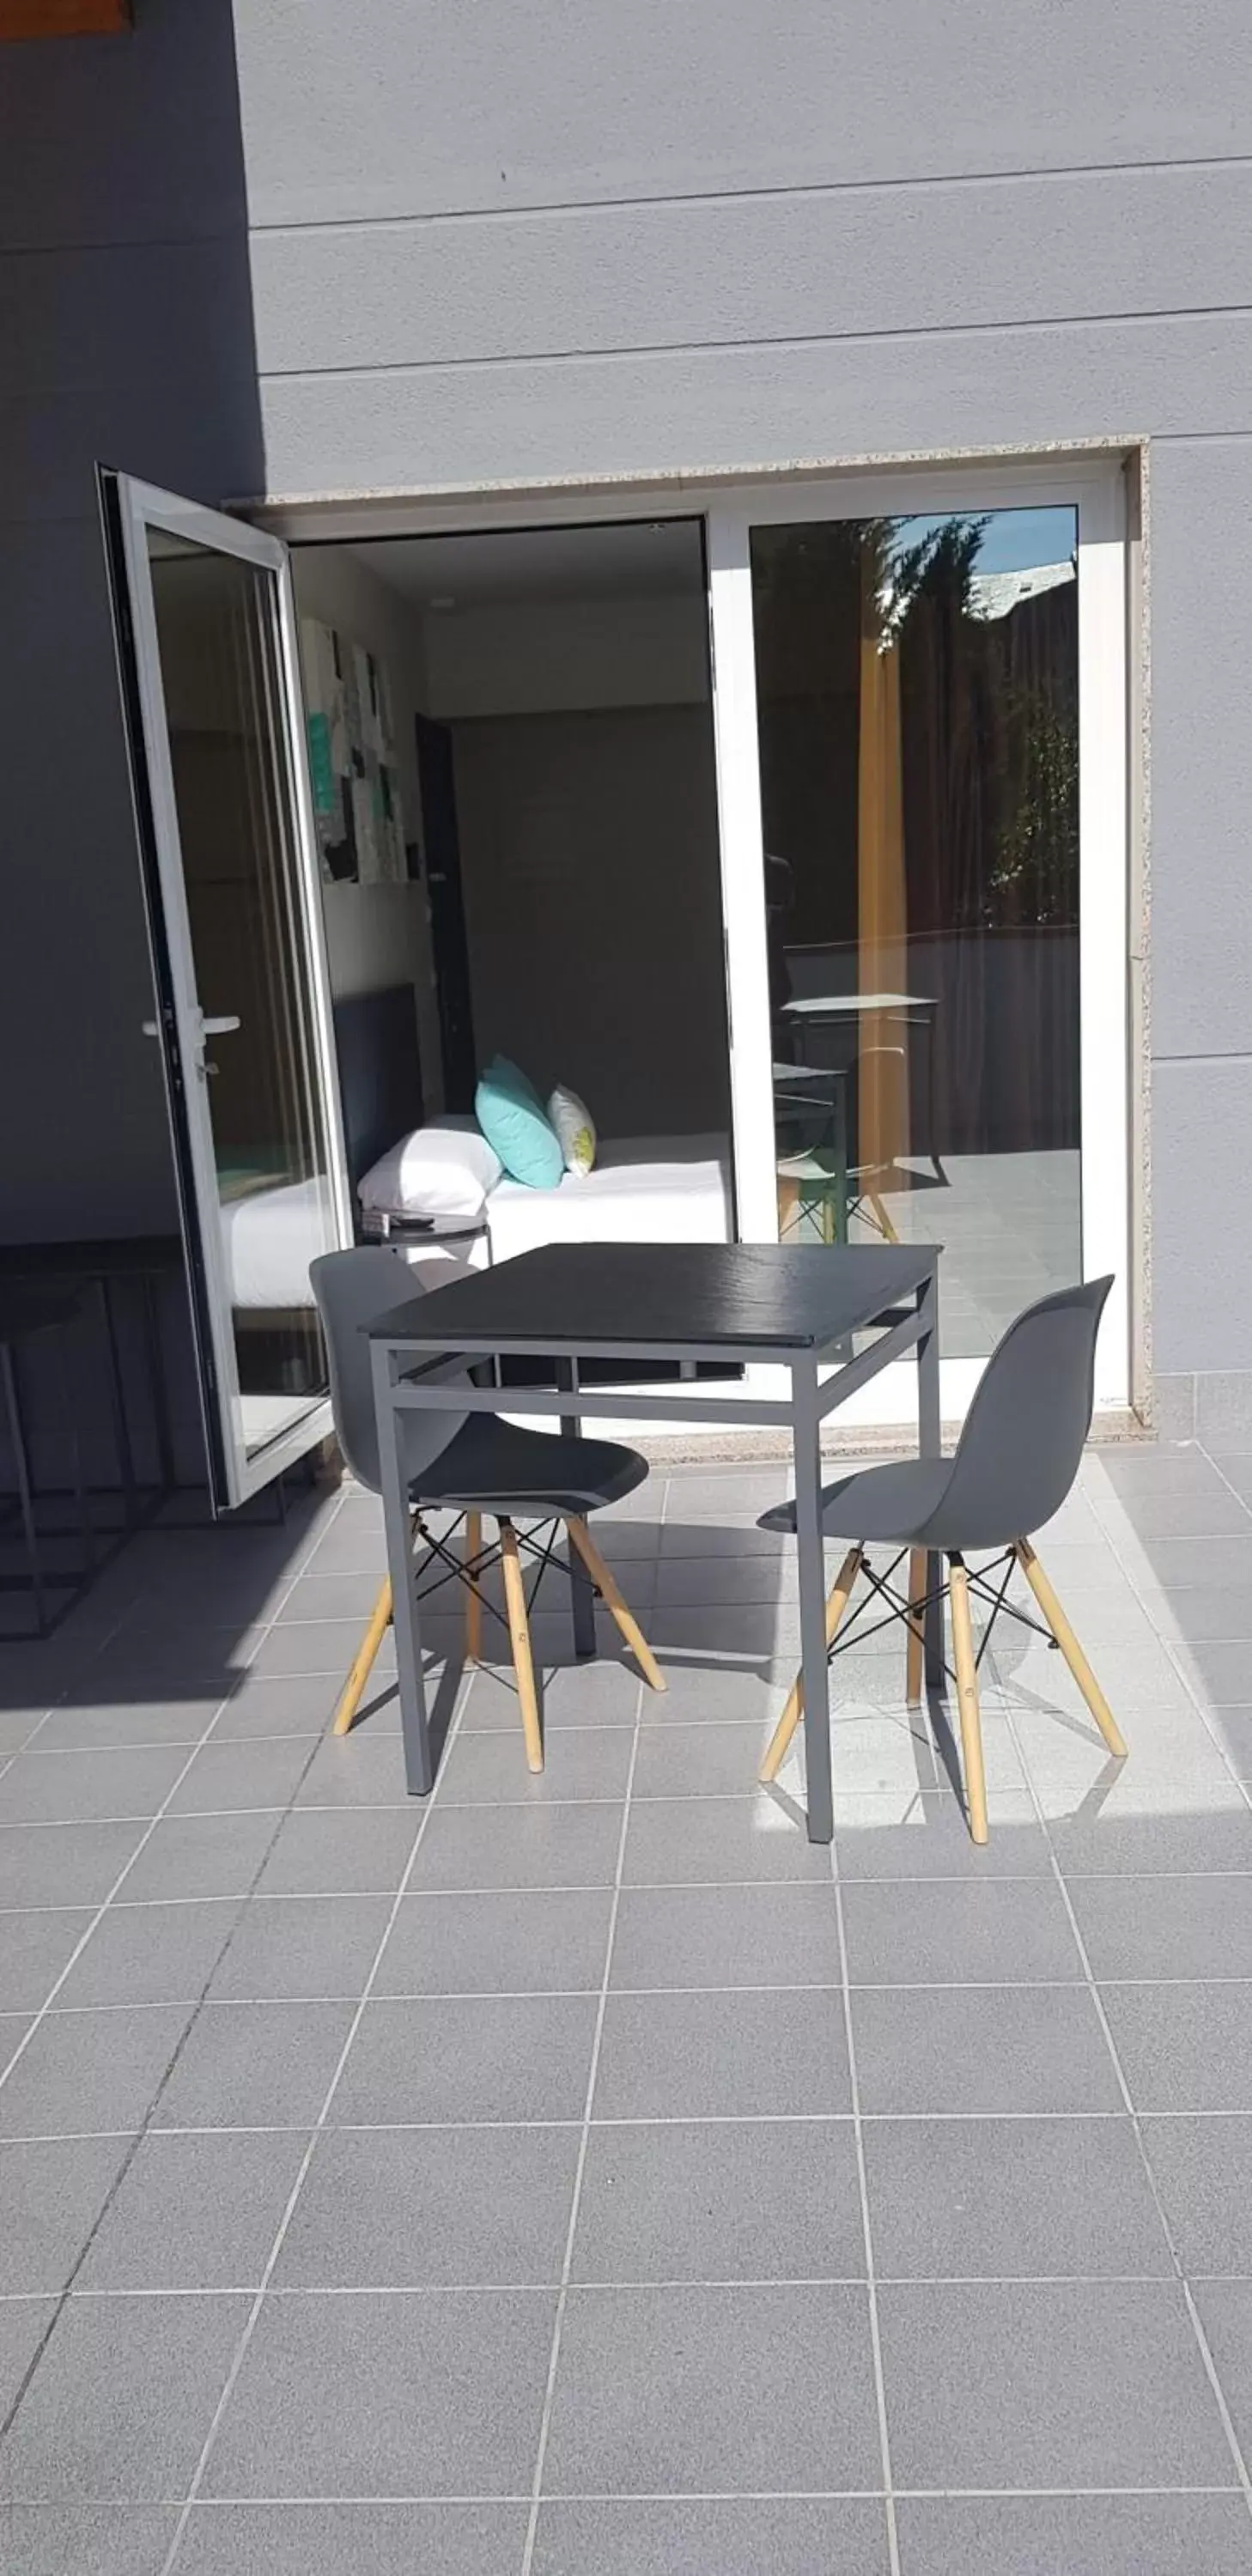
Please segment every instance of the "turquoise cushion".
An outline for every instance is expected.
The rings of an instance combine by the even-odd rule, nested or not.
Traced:
[[[506,1058],[496,1056],[480,1077],[475,1094],[475,1111],[480,1129],[510,1177],[531,1188],[554,1188],[561,1182],[565,1162],[558,1137],[533,1087],[522,1072]]]

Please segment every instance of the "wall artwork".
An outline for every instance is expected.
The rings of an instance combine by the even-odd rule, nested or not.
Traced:
[[[330,882],[401,882],[408,872],[398,773],[393,744],[391,701],[385,668],[366,647],[314,618],[302,618],[300,633],[313,804],[323,879]]]

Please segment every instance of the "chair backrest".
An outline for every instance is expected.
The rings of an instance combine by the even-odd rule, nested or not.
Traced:
[[[996,1546],[1031,1535],[1058,1509],[1073,1485],[1093,1412],[1095,1347],[1100,1318],[1113,1281],[1109,1275],[1052,1293],[1021,1313],[1003,1336],[986,1367],[970,1407],[939,1512],[948,1544],[961,1547]]]
[[[350,1471],[361,1484],[376,1492],[380,1485],[379,1453],[372,1373],[372,1354],[366,1328],[378,1317],[426,1292],[424,1284],[400,1253],[386,1247],[366,1245],[317,1257],[310,1265],[310,1276],[327,1346],[332,1408],[338,1441]],[[406,1415],[405,1454],[408,1476],[418,1473],[446,1448],[467,1419],[465,1412],[434,1410]]]

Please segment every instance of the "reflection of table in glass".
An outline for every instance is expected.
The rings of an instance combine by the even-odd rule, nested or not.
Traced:
[[[934,1140],[936,997],[886,990],[816,994],[794,997],[781,1006],[778,1016],[795,1045],[811,1057],[814,1032],[823,1029],[840,1030],[845,1036],[844,1062],[838,1067],[847,1077],[863,1057],[861,1025],[866,1019],[881,1018],[920,1033],[924,1051],[924,1112],[922,1137],[910,1136],[910,1150],[925,1154],[940,1182],[945,1178]],[[889,1237],[895,1235],[876,1191],[866,1192],[877,1217]],[[904,1048],[910,1105],[916,1097]]]

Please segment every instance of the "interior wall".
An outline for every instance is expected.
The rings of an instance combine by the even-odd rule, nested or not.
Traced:
[[[293,580],[298,613],[317,618],[367,647],[388,673],[406,842],[423,842],[414,714],[430,711],[422,617],[344,547],[306,546],[292,549]],[[402,883],[328,883],[322,889],[329,972],[333,998],[381,989],[410,978],[414,986],[426,1114],[434,1115],[443,1102],[439,1034],[428,902],[424,882]]]
[[[707,703],[709,691],[706,597],[702,586],[693,592],[591,599],[570,598],[427,613],[424,622],[432,715],[449,719],[562,710]]]
[[[458,719],[454,725],[457,802],[479,1061],[498,1049],[516,1059],[544,1094],[559,1079],[577,1088],[607,1138],[725,1131],[729,1113],[716,803],[708,706],[689,704]]]

